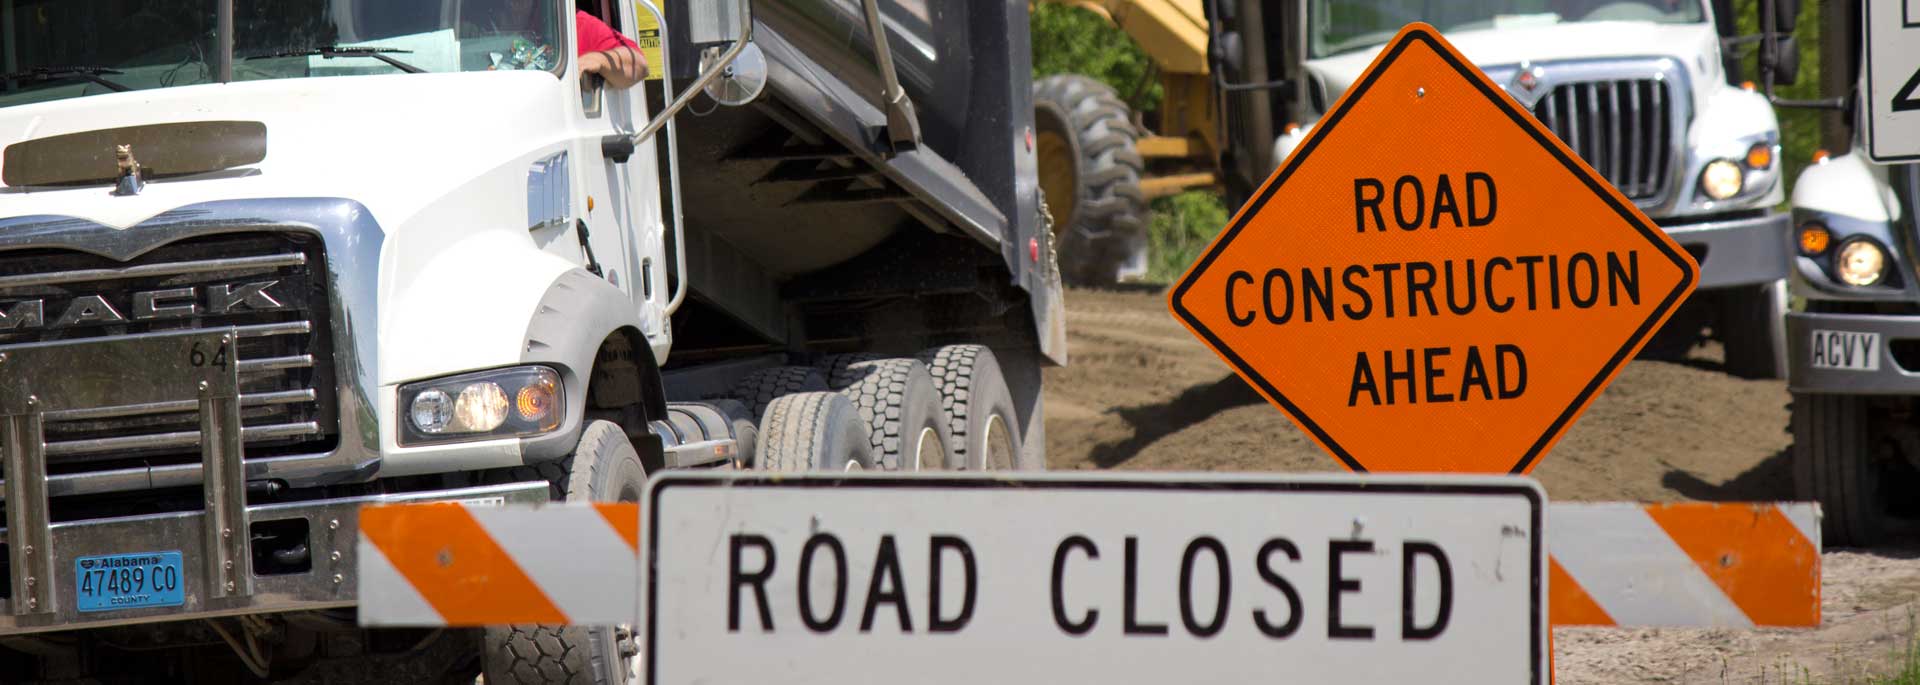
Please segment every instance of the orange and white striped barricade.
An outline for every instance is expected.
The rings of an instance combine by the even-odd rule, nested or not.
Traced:
[[[470,626],[524,623],[601,625],[633,624],[638,613],[638,504],[553,504],[536,507],[499,507],[451,503],[368,506],[362,509],[357,547],[360,563],[360,622],[372,626]]]
[[[1551,503],[1548,524],[1550,622],[1555,626],[1686,627],[1814,627],[1819,625],[1821,592],[1819,513],[1816,503],[1706,503],[1650,504],[1614,503]]]

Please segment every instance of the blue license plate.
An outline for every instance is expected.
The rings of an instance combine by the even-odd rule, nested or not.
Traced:
[[[176,551],[82,557],[75,560],[77,609],[82,612],[108,611],[135,608],[181,606],[184,602],[182,555]]]

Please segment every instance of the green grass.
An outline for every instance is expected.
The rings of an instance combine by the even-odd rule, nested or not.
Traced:
[[[1188,191],[1177,195],[1156,199],[1151,205],[1150,246],[1150,262],[1147,281],[1169,283],[1178,278],[1198,257],[1200,253],[1225,225],[1229,217],[1229,211],[1218,194],[1211,191]]]

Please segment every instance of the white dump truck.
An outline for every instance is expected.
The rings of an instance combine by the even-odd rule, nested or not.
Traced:
[[[646,0],[0,0],[0,450],[6,522],[0,564],[0,682],[230,682],[252,678],[393,682],[621,682],[630,675],[637,647],[630,628],[501,627],[482,631],[364,631],[355,626],[356,513],[362,504],[445,500],[484,504],[562,500],[636,501],[648,471],[671,468],[822,469],[1042,469],[1041,367],[1066,360],[1060,286],[1034,168],[1025,4],[850,0],[702,0],[657,7]],[[623,91],[580,73],[576,44],[579,12],[655,48],[654,81]]]
[[[1740,43],[1705,0],[1500,0],[1492,2],[1436,2],[1425,0],[1303,0],[1283,4],[1300,20],[1266,42],[1295,48],[1304,56],[1305,88],[1294,96],[1305,119],[1277,138],[1273,159],[1278,162],[1304,140],[1313,119],[1326,111],[1376,57],[1381,45],[1409,21],[1432,25],[1685,248],[1700,264],[1699,291],[1654,344],[1671,354],[1685,351],[1707,330],[1724,344],[1726,369],[1746,377],[1778,377],[1783,374],[1787,214],[1774,209],[1783,199],[1779,125],[1767,98],[1728,74],[1722,52]]]
[[[1822,154],[1796,180],[1791,201],[1794,222],[1792,291],[1805,305],[1788,316],[1794,479],[1798,496],[1822,503],[1824,539],[1831,545],[1868,545],[1920,532],[1920,423],[1920,281],[1920,233],[1916,233],[1915,212],[1920,209],[1920,22],[1920,4],[1910,0],[1873,0],[1840,4],[1822,35],[1840,68],[1823,69],[1832,100],[1781,103],[1837,109],[1843,113],[1852,149]],[[1794,2],[1775,2],[1779,15],[1791,19]],[[1769,61],[1792,60],[1791,54],[1774,54]]]

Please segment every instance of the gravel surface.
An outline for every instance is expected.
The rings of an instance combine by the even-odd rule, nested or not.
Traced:
[[[1341,467],[1174,321],[1158,288],[1075,290],[1067,294],[1071,365],[1047,371],[1047,444],[1050,468],[1206,471],[1332,471]],[[1792,499],[1785,382],[1742,380],[1723,373],[1716,350],[1708,346],[1679,362],[1637,360],[1629,365],[1534,472],[1552,499],[1586,501],[1759,501]],[[1839,682],[1889,670],[1893,653],[1911,644],[1920,612],[1920,550],[1831,550],[1823,556],[1824,627],[1814,630],[1556,629],[1556,673],[1559,683],[1780,683]]]

